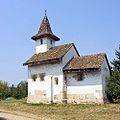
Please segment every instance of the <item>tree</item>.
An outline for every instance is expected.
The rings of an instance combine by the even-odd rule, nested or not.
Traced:
[[[10,89],[8,83],[4,81],[0,80],[0,100],[4,100],[6,98],[10,96]]]
[[[13,86],[15,85],[13,83],[12,86],[10,88],[10,96],[14,98],[17,98],[18,94],[17,96],[17,87]]]
[[[12,83],[12,86],[10,88],[10,96],[16,99],[19,99],[27,97],[28,91],[28,83],[25,81],[21,81],[20,84],[19,82],[17,86],[14,86]]]
[[[108,85],[108,91],[107,91],[109,98],[112,98],[110,99],[114,102],[120,102],[120,45],[118,50],[115,50],[116,59],[115,59],[110,63],[113,65],[112,68],[112,74],[109,80]]]
[[[13,97],[17,99],[19,99],[27,97],[28,91],[28,83],[26,81],[22,81],[17,85],[16,89],[13,85],[12,87],[11,91],[12,90],[11,92],[13,93]]]
[[[26,81],[22,81],[18,84],[17,89],[18,95],[18,99],[25,98],[27,95],[27,86],[28,86]]]
[[[111,63],[113,66],[113,71],[118,71],[120,74],[120,46],[119,44],[119,49],[117,50],[115,50],[116,59],[114,59]]]

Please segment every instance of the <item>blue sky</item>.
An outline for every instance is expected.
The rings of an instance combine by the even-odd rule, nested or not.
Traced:
[[[115,58],[115,54],[114,53],[120,43],[120,0],[58,0],[60,1],[54,0],[23,0],[25,1],[19,0],[1,0],[0,5],[0,42],[1,40],[0,49],[0,79],[5,80],[11,84],[16,84],[23,80],[27,80],[27,67],[23,67],[22,65],[29,57],[35,53],[35,43],[31,40],[31,36],[37,33],[40,23],[44,16],[44,11],[46,7],[47,11],[47,15],[49,19],[52,29],[55,34],[61,38],[61,40],[55,44],[59,45],[65,43],[69,43],[73,42],[76,46],[81,55],[105,52],[107,54],[109,61]]]

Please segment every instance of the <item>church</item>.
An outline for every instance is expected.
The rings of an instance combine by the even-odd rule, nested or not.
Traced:
[[[105,103],[107,100],[106,90],[107,88],[107,80],[110,76],[110,68],[106,54],[104,53],[93,54],[82,56],[78,53],[77,49],[74,44],[75,43],[70,43],[62,45],[56,46],[56,42],[60,40],[60,38],[55,35],[52,31],[47,15],[45,13],[45,15],[40,26],[38,33],[34,35],[34,36],[30,38],[35,41],[36,46],[35,47],[36,53],[23,64],[28,66],[28,97],[27,102],[30,103],[73,103],[77,104],[82,103]]]

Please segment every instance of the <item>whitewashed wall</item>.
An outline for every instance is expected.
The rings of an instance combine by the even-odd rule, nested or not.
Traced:
[[[102,83],[103,87],[102,85],[103,89],[103,92],[104,100],[107,101],[107,97],[106,93],[107,89],[107,82],[110,76],[110,70],[107,63],[106,58],[105,58],[101,67],[101,73]]]
[[[36,53],[46,52],[46,51],[50,49],[50,48],[55,46],[55,41],[51,39],[46,37],[44,38],[42,38],[43,42],[42,46],[41,43],[41,39],[38,40],[36,42]],[[50,44],[50,41],[52,40],[52,44]]]
[[[30,95],[32,95],[30,94],[35,95],[35,91],[38,90],[45,90],[46,92],[46,96],[49,100],[50,102],[51,100],[51,84],[53,84],[53,85],[55,84],[50,82],[54,80],[54,77],[58,77],[59,81],[59,84],[55,88],[53,92],[53,94],[55,90],[57,93],[58,94],[60,94],[60,91],[62,91],[62,87],[63,77],[62,69],[60,65],[61,64],[49,64],[47,65],[40,65],[32,67],[29,68],[29,77],[31,79],[28,79],[28,92],[29,90],[28,94]],[[34,74],[38,74],[41,73],[45,73],[45,81],[41,81],[38,79],[34,82],[30,77],[32,77],[30,76]],[[56,69],[57,67],[57,71]]]
[[[63,68],[69,60],[72,60],[70,59],[74,57],[72,56],[77,56],[77,54],[74,48],[75,47],[71,47],[70,49],[64,56],[61,63],[51,64],[46,64],[34,66],[30,66],[28,69],[28,78],[29,76],[28,83],[28,102],[40,102],[37,100],[32,101],[31,96],[35,97],[35,91],[42,91],[42,90],[46,91],[46,98],[50,99],[49,100],[50,103],[52,97],[54,102],[55,102],[54,96],[56,95],[57,98],[56,101],[62,102],[63,96],[63,82],[64,78],[63,73]],[[40,81],[39,77],[36,81],[34,81],[31,79],[31,75],[35,74],[39,74],[40,73],[45,73],[45,81]],[[55,77],[58,77],[58,85],[55,85],[54,80]],[[52,85],[52,89],[51,88],[51,83]],[[52,95],[51,96],[51,91],[52,91]]]
[[[105,58],[102,64],[101,68],[99,72],[95,72],[89,71],[91,72],[84,73],[84,79],[81,81],[77,81],[73,76],[77,74],[75,73],[68,73],[67,76],[67,94],[69,95],[68,98],[68,102],[74,102],[72,103],[77,102],[75,103],[83,102],[83,103],[87,102],[91,103],[92,102],[98,103],[102,103],[107,101],[106,88],[107,90],[107,80],[110,76],[110,71],[107,63],[106,58]],[[73,99],[77,99],[76,101]]]
[[[97,72],[90,73],[92,72],[88,73],[90,72],[87,73],[84,73],[84,79],[81,81],[77,81],[73,76],[77,74],[75,73],[68,73],[67,76],[67,94],[72,96],[69,99],[69,95],[68,98],[68,102],[74,102],[75,97],[75,95],[77,96],[76,100],[77,99],[75,102],[79,103],[80,102],[84,102],[82,103],[89,102],[103,102],[102,99],[103,97],[101,93],[102,89],[102,82],[101,75],[101,71]],[[73,99],[72,97],[73,94]]]
[[[63,58],[62,62],[62,66],[65,66],[68,62],[68,61],[72,60],[70,59],[76,56],[78,56],[77,52],[76,51],[73,46],[69,49],[69,50],[65,55]]]

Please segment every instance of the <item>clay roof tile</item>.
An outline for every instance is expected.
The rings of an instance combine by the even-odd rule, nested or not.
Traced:
[[[67,52],[73,45],[73,43],[69,43],[71,44],[67,44],[54,47],[47,51],[42,53],[35,54],[22,65],[26,65],[33,64],[36,65],[37,64],[48,63],[48,60],[51,64],[54,60],[58,60],[59,61]]]
[[[56,41],[61,40],[56,36],[54,35],[50,26],[50,24],[47,16],[45,15],[40,26],[38,33],[31,38],[34,40],[35,40],[45,37],[49,37],[55,40]]]
[[[75,57],[70,61],[68,65],[65,66],[64,70],[77,70],[82,69],[80,70],[87,69],[96,69],[100,68],[106,55],[103,53],[98,53],[100,54],[95,54],[83,56]]]

